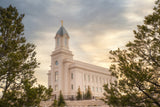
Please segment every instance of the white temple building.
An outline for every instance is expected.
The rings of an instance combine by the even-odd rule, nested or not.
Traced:
[[[104,84],[108,82],[111,82],[112,80],[110,73],[109,71],[108,73],[108,69],[102,67],[79,61],[73,59],[73,55],[71,50],[69,48],[69,39],[70,39],[69,35],[63,26],[63,22],[62,24],[55,36],[55,50],[52,52],[51,57],[51,68],[48,73],[48,86],[51,86],[53,89],[53,94],[55,97],[56,99],[59,94],[60,90],[61,90],[65,99],[69,99],[73,98],[74,99],[77,94],[77,91],[80,86],[80,88],[82,93],[86,93],[85,92],[88,87],[89,86],[91,90],[93,98],[99,98],[103,96],[103,91],[104,93],[103,86]]]

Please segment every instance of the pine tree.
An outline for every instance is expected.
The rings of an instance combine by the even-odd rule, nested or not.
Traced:
[[[76,96],[77,100],[82,100],[82,96],[81,92],[80,87],[78,88],[77,97]]]
[[[92,95],[91,90],[89,85],[88,88],[84,96],[86,100],[92,99]]]
[[[126,49],[122,50],[119,49],[117,50],[109,52],[113,55],[111,58],[115,64],[111,65],[110,70],[112,74],[112,76],[118,79],[113,83],[110,84],[110,88],[108,84],[107,83],[104,87],[105,92],[106,90],[104,101],[110,105],[120,107],[118,106],[123,106],[150,107],[155,106],[159,107],[160,105],[160,52],[160,0],[157,0],[155,5],[153,14],[146,16],[143,25],[138,25],[137,28],[138,30],[134,32],[135,37],[133,42],[129,42],[126,46]]]
[[[61,91],[60,92],[58,100],[58,107],[64,107],[66,104]]]
[[[56,98],[51,106],[52,107],[58,107],[58,104]]]
[[[22,20],[24,16],[24,14],[19,14],[16,8],[10,5],[8,8],[4,8],[0,7],[0,91],[2,92],[2,96],[0,98],[0,106],[2,107],[23,106],[38,106],[41,100],[45,100],[49,98],[51,93],[51,89],[47,89],[43,86],[36,83],[36,79],[34,76],[34,69],[38,67],[39,63],[37,62],[35,57],[36,53],[34,50],[35,50],[35,45],[26,42],[26,40],[24,36],[24,25],[22,24]]]

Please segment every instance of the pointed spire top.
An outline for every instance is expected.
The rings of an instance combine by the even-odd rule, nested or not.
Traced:
[[[61,20],[61,26],[63,26],[63,20]]]
[[[61,20],[61,26],[57,32],[56,35],[59,35],[62,36],[66,34],[69,38],[69,36],[67,32],[63,26],[63,20]]]

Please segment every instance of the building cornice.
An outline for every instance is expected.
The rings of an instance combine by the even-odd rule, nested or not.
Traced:
[[[74,63],[72,59],[65,59],[64,58],[63,63]]]
[[[110,76],[111,75],[108,69],[98,66],[97,66],[90,64],[79,61],[75,61],[74,59],[74,63],[70,65],[69,69],[71,70],[72,69],[81,69],[86,70],[92,72],[103,74],[105,75],[109,75]]]
[[[72,51],[70,51],[66,49],[58,49],[60,50],[56,50],[52,52],[51,56],[60,55],[58,54],[63,54],[73,56]]]

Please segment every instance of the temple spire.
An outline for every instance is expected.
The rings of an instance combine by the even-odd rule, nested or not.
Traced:
[[[55,37],[56,45],[55,49],[57,50],[58,49],[63,49],[61,48],[65,49],[69,49],[69,42],[68,44],[69,40],[69,36],[67,32],[63,26],[63,20],[61,20],[61,26],[57,32]]]
[[[63,26],[63,20],[61,20],[61,26]]]

